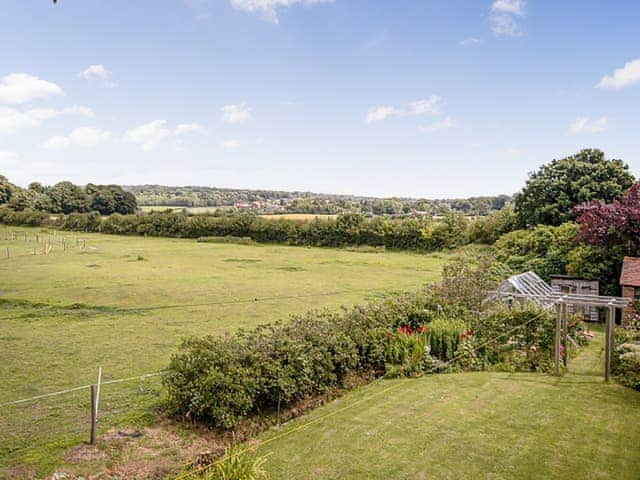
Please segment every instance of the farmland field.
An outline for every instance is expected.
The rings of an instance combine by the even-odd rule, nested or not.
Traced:
[[[190,214],[212,214],[217,210],[228,210],[230,207],[223,206],[219,207],[188,207],[166,206],[141,206],[140,209],[145,212],[172,210],[178,211],[183,209]],[[275,220],[283,219],[292,220],[300,220],[329,219],[336,218],[338,215],[326,214],[292,213],[276,213],[274,214],[263,214],[259,216],[266,219]]]
[[[184,209],[190,214],[213,214],[217,210],[221,209],[223,210],[227,207],[190,207],[168,206],[140,206],[139,208],[144,212],[160,211],[171,210],[179,211]]]
[[[139,375],[164,369],[183,336],[217,334],[280,319],[315,308],[331,308],[365,302],[393,292],[409,290],[438,278],[447,254],[371,253],[341,250],[278,246],[197,243],[193,240],[113,236],[46,231],[38,229],[0,227],[0,249],[0,403],[95,382],[98,367],[103,366],[105,380]],[[64,450],[87,438],[87,390],[3,408],[0,417],[0,472],[16,464],[27,470],[17,472],[26,475],[53,470]],[[113,425],[144,422],[158,398],[158,379],[119,384],[104,389],[104,417],[100,426],[101,432]],[[51,238],[51,253],[43,254]],[[61,243],[66,238],[66,251]]]

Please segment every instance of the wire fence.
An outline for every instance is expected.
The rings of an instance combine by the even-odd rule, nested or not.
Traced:
[[[69,234],[62,234],[58,235],[56,230],[50,231],[44,230],[39,233],[12,230],[0,235],[0,260],[9,260],[17,258],[45,255],[70,251],[74,249],[85,250],[92,247],[87,247],[87,238]]]
[[[88,443],[90,436],[92,419],[91,408],[91,384],[79,386],[0,403],[0,471],[15,465],[29,464],[45,456],[73,455],[73,448]],[[98,437],[103,437],[112,429],[145,425],[154,419],[162,391],[161,378],[167,371],[161,371],[139,375],[101,381],[97,428]],[[399,385],[395,383],[381,391],[366,395],[362,399],[309,421],[302,423],[232,454],[233,456],[242,454],[320,422],[327,418],[387,392]],[[514,327],[475,347],[477,351],[514,333],[541,317],[543,312],[522,324]],[[177,478],[181,479],[190,478],[203,473],[224,460],[220,460],[196,470],[188,470]],[[451,365],[464,357],[462,353],[455,356],[445,364]],[[383,381],[384,376],[377,379],[369,385]]]
[[[0,478],[4,478],[3,474],[11,476],[11,468],[43,463],[43,459],[73,455],[73,449],[89,442],[92,422],[90,384],[34,396],[0,403]],[[161,395],[161,378],[163,371],[153,373],[105,381],[101,383],[97,427],[99,436],[104,436],[111,429],[144,425],[154,418]]]

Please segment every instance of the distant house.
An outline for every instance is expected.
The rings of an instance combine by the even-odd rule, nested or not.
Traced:
[[[551,286],[554,291],[570,294],[587,295],[599,295],[599,281],[586,279],[567,275],[551,275]],[[598,320],[598,312],[596,307],[588,306],[570,305],[569,310],[571,314],[577,314],[582,316],[583,320],[597,322]]]
[[[620,283],[622,290],[622,296],[636,300],[640,300],[640,257],[624,257],[622,270],[620,279]],[[633,311],[631,307],[627,307],[624,313],[624,317],[623,321],[627,322]]]

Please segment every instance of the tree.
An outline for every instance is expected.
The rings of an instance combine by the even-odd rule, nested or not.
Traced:
[[[600,201],[596,201],[581,205],[575,208],[575,212],[578,216],[578,222],[580,226],[579,240],[592,246],[609,247],[622,246],[625,253],[635,255],[640,253],[640,183],[636,183],[629,190],[622,201],[615,200],[611,203],[604,203]]]
[[[58,213],[87,212],[89,209],[89,200],[85,191],[81,188],[68,181],[64,181],[58,183],[47,190],[47,193],[51,201],[51,209],[52,213]]]
[[[89,198],[90,210],[98,212],[103,215],[109,215],[114,213],[127,214],[135,213],[137,209],[137,203],[135,197],[132,193],[124,191],[119,185],[95,185],[90,183],[86,186],[85,190]]]
[[[634,183],[635,179],[629,172],[629,167],[623,161],[615,159],[607,160],[604,153],[597,149],[585,149],[572,156],[553,161],[543,166],[536,172],[531,173],[522,191],[515,196],[515,209],[519,224],[522,228],[539,224],[558,225],[572,219],[574,215],[572,211],[576,205],[596,200],[607,202],[621,199],[628,188]]]
[[[0,204],[8,203],[16,189],[16,186],[9,182],[7,178],[1,175],[0,176]]]
[[[34,191],[38,193],[45,193],[46,189],[43,185],[38,182],[33,182],[29,184],[28,189]]]

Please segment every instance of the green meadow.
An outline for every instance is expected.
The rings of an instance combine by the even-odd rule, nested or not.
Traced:
[[[0,226],[0,403],[95,383],[99,366],[103,368],[105,381],[161,371],[184,337],[220,334],[320,308],[333,309],[374,300],[394,292],[410,290],[437,279],[448,253],[424,255],[401,252],[376,252],[280,246],[199,243],[194,240],[111,236]],[[88,433],[88,390],[0,408],[0,472],[26,476],[54,470],[65,450],[86,440]],[[158,377],[107,386],[102,391],[100,432],[110,427],[149,422],[160,393]]]

